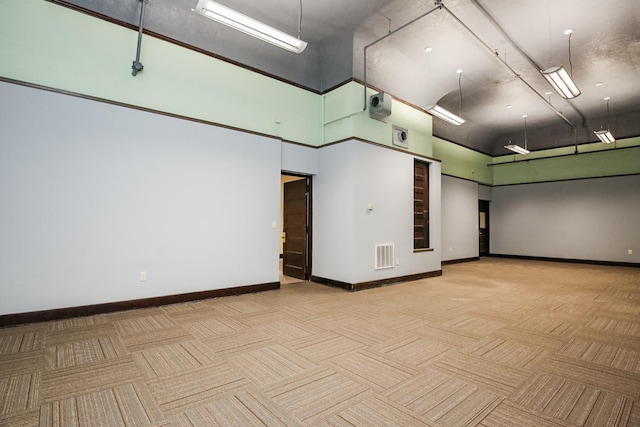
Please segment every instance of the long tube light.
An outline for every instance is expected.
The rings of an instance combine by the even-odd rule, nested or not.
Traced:
[[[553,67],[543,71],[540,71],[551,85],[563,98],[570,99],[574,98],[581,94],[580,91],[563,66],[559,66],[557,67]]]
[[[516,144],[507,144],[509,145],[505,145],[504,147],[510,150],[520,154],[525,154],[525,155],[530,153],[530,151],[524,148],[519,146]]]
[[[504,146],[506,148],[517,153],[525,155],[531,153],[528,149],[527,140],[527,115],[523,115],[522,117],[524,120],[524,148],[510,142],[509,144]]]
[[[604,130],[602,130],[594,131],[595,134],[603,143],[608,144],[612,143],[616,140],[608,129]]]
[[[449,111],[438,105],[434,105],[426,109],[431,114],[451,124],[459,126],[465,122],[465,120]]]
[[[206,17],[274,45],[287,50],[299,54],[305,50],[307,43],[299,39],[236,11],[213,1],[209,0],[199,0],[197,5],[194,11]]]
[[[600,130],[594,132],[596,135],[603,143],[607,144],[614,143],[615,139],[610,131],[609,122],[610,108],[609,110],[610,97],[605,97],[604,99],[607,103],[607,117],[608,127],[606,130],[602,129],[602,125]]]

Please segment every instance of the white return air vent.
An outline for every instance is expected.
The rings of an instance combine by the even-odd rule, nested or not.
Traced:
[[[378,270],[379,269],[394,268],[394,243],[387,243],[385,244],[375,244],[375,265],[374,269]]]

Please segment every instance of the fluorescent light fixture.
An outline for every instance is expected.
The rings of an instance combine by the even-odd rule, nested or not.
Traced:
[[[507,144],[509,145],[505,145],[504,147],[510,150],[520,154],[525,154],[525,155],[530,153],[530,151],[526,149],[515,144]]]
[[[571,99],[576,97],[582,93],[580,91],[563,66],[549,68],[541,72],[554,89],[563,97],[567,99]]]
[[[227,7],[210,0],[199,0],[197,5],[194,10],[204,16],[211,19],[264,41],[295,53],[302,53],[308,44],[297,38],[247,16]]]
[[[603,143],[608,144],[612,143],[616,140],[615,139],[610,131],[609,126],[608,124],[608,129],[605,130],[601,128],[600,130],[594,132],[596,135]],[[610,109],[609,108],[610,97],[605,97],[604,99],[607,103],[607,121],[609,122]]]
[[[530,152],[527,148],[527,128],[526,123],[528,115],[523,115],[522,117],[524,120],[524,148],[510,142],[509,140],[509,144],[504,146],[506,148],[517,153],[525,155],[530,153]]]
[[[427,107],[427,111],[433,115],[445,121],[454,125],[461,125],[466,121],[460,117],[441,107],[437,105],[433,105],[435,106]]]
[[[612,143],[616,140],[608,129],[607,130],[603,130],[593,131],[596,135],[603,143],[608,144]]]

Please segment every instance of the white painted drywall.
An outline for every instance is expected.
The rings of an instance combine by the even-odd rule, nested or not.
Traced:
[[[0,257],[0,314],[26,312],[274,282],[278,281],[279,228],[271,226],[279,217],[281,144],[278,140],[7,83],[0,83]],[[148,272],[147,282],[139,282],[140,271]]]
[[[440,228],[440,163],[434,162],[430,165],[431,245],[433,252],[413,252],[413,168],[414,156],[356,140],[319,148],[319,172],[313,183],[314,206],[313,225],[313,275],[348,283],[359,283],[440,270],[441,243]],[[395,243],[395,255],[401,262],[393,268],[380,270],[374,270],[375,243]],[[367,205],[372,205],[373,209],[369,210]]]
[[[584,260],[640,263],[640,175],[555,182],[494,187],[492,192],[491,215],[491,252],[497,254],[516,255]],[[633,252],[630,256],[629,249]]]
[[[485,185],[479,184],[477,185],[478,189],[478,193],[477,196],[478,200],[484,200],[488,201],[492,200],[492,188],[493,187]]]
[[[292,143],[282,142],[282,172],[292,172],[297,174],[314,175],[318,173],[318,164],[317,149],[314,147],[310,147]]]
[[[449,176],[442,176],[442,260],[447,261],[479,257],[478,216],[478,183]]]

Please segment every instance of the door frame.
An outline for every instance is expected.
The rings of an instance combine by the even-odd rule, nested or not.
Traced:
[[[490,200],[478,200],[478,237],[479,257],[485,256],[489,256],[491,251],[490,250]],[[480,223],[480,215],[481,211],[485,213],[485,221],[486,225],[485,229],[486,231],[485,237],[486,243],[486,252],[481,251],[482,247],[480,243],[480,230],[481,232]]]
[[[285,171],[281,171],[281,176],[288,176],[302,178],[306,180],[306,191],[307,195],[306,214],[307,221],[306,234],[306,253],[305,280],[310,280],[312,273],[312,239],[313,233],[312,220],[313,204],[312,181],[312,175]],[[281,215],[283,218],[284,206],[284,182],[281,189],[282,195]],[[281,228],[284,229],[284,221]]]

